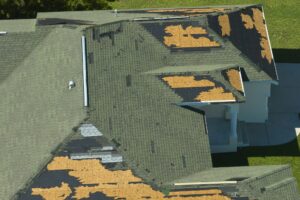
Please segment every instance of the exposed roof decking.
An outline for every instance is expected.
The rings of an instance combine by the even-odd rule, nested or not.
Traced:
[[[222,12],[212,13],[205,13],[206,15],[197,16],[185,19],[188,21],[197,21],[207,25],[209,24],[209,36],[213,36],[218,45],[221,40],[221,48],[218,46],[209,49],[211,51],[204,51],[197,54],[200,58],[197,64],[230,64],[232,63],[237,64],[246,71],[247,75],[250,80],[269,80],[276,79],[273,71],[274,65],[270,63],[270,66],[264,67],[263,65],[269,62],[263,63],[259,62],[258,66],[256,60],[253,61],[253,53],[248,53],[243,50],[246,47],[250,45],[251,49],[255,45],[259,50],[260,46],[260,41],[252,35],[254,39],[249,42],[245,41],[240,41],[241,32],[238,31],[243,28],[243,24],[238,24],[231,22],[233,18],[242,20],[239,9],[246,13],[250,12],[252,8],[262,9],[260,5],[243,5],[241,6],[216,6],[193,8],[185,8],[188,9],[206,9],[210,8],[214,9],[219,8],[228,8],[225,16],[229,16],[230,38],[235,38],[239,42],[234,42],[234,45],[222,37],[221,29],[218,20],[219,16],[223,16]],[[179,13],[170,13],[170,15],[166,15],[165,13],[156,13],[154,9],[142,9],[140,10],[122,10],[117,12],[117,14],[113,11],[108,10],[104,11],[84,11],[68,12],[38,13],[37,19],[52,18],[58,18],[70,20],[75,20],[88,21],[94,24],[105,24],[124,20],[143,19],[145,23],[154,18],[163,18],[175,16]],[[180,61],[185,61],[182,57],[184,53],[182,51],[179,56],[175,55],[172,65],[181,65]],[[216,31],[216,33],[212,32],[211,28]],[[156,9],[159,10],[169,10],[167,9]],[[259,51],[259,57],[262,52]],[[222,50],[226,49],[226,53]],[[177,8],[180,10],[184,8]],[[192,60],[193,56],[190,55]],[[208,21],[206,20],[208,15]],[[228,37],[228,34],[224,35]]]
[[[41,187],[32,188],[32,197],[37,196],[42,196],[46,199],[52,199],[63,200],[68,198],[81,199],[90,199],[93,194],[100,193],[104,196],[102,199],[120,198],[129,199],[146,199],[161,200],[165,199],[172,200],[184,200],[182,199],[191,200],[230,200],[231,198],[223,194],[223,191],[217,188],[186,190],[180,190],[172,191],[167,195],[155,189],[150,185],[145,183],[142,179],[134,175],[131,170],[111,170],[104,167],[99,160],[93,159],[76,161],[68,158],[69,157],[55,157],[47,166],[47,171],[55,174],[59,171],[64,171],[71,177],[76,179],[80,184],[75,186],[62,182],[57,185],[45,188]],[[62,179],[62,181],[67,181],[66,179]]]
[[[10,199],[19,189],[23,188],[25,183],[32,178],[51,156],[51,151],[55,149],[71,132],[73,127],[78,125],[86,116],[82,105],[82,77],[81,58],[80,31],[58,27],[52,27],[53,29],[42,27],[49,33],[30,53],[26,58],[0,85],[0,89],[2,96],[0,99],[0,120],[2,125],[0,127],[1,143],[0,155],[5,161],[0,163],[0,171],[5,173],[0,173],[0,199]],[[68,80],[73,79],[76,83],[76,87],[68,91]]]
[[[208,31],[211,38],[222,45],[217,48],[210,48],[199,51],[171,51],[150,32],[143,28],[143,24],[155,22],[159,24],[159,19],[149,20],[154,17],[162,18],[178,15],[173,13],[169,14],[137,12],[120,12],[116,14],[112,11],[81,11],[72,12],[39,13],[38,19],[47,18],[59,18],[86,21],[96,24],[117,23],[102,25],[97,34],[102,34],[101,38],[91,39],[93,33],[91,29],[87,30],[88,45],[87,60],[90,68],[89,75],[90,102],[92,105],[89,111],[91,120],[105,136],[114,141],[124,155],[125,160],[134,171],[148,182],[160,185],[212,167],[208,139],[206,133],[203,115],[195,113],[177,106],[176,103],[181,102],[182,98],[159,81],[153,74],[148,72],[158,71],[166,66],[170,66],[174,71],[179,70],[176,66],[206,66],[198,71],[210,71],[219,69],[220,65],[234,65],[242,68],[250,80],[270,80],[269,71],[257,65],[228,40],[209,28],[206,17],[202,16],[183,19],[163,20],[170,21],[180,24],[183,20],[200,22]],[[28,34],[32,43],[28,43],[26,54],[22,55],[12,47],[11,51],[20,58],[20,62],[14,64],[14,58],[8,60],[4,67],[16,64],[15,71],[5,71],[5,81],[0,84],[2,93],[9,94],[1,98],[0,111],[0,120],[5,126],[0,127],[1,139],[6,142],[2,147],[2,157],[6,158],[8,153],[12,156],[0,165],[0,169],[9,170],[2,176],[0,180],[4,186],[0,192],[0,199],[11,195],[26,182],[30,176],[34,175],[40,164],[44,162],[54,147],[61,142],[74,126],[85,118],[86,114],[82,106],[82,67],[80,38],[82,34],[81,29],[92,24],[65,26],[34,27],[35,20],[26,20],[26,27],[11,25],[20,23],[15,19],[9,24],[2,27],[8,27],[8,35],[3,36],[3,41],[11,36],[13,42],[16,32],[22,32],[22,41]],[[243,95],[239,93],[237,84],[224,82],[229,90],[242,99]],[[126,22],[120,27],[118,21],[144,18],[148,20],[138,22]],[[76,87],[70,91],[66,89],[69,79],[75,79]],[[42,30],[50,34],[41,35],[41,40],[33,37]],[[0,20],[0,26],[7,22]]]
[[[220,70],[220,69],[207,72],[200,70],[201,66],[197,67],[179,67],[179,69],[176,67],[166,67],[158,69],[159,70],[150,71],[150,74],[157,72],[162,71],[156,75],[166,85],[183,99],[182,102],[210,102],[214,103],[231,102],[241,102],[245,101],[243,85],[239,67],[228,67],[225,69]],[[231,72],[230,76],[228,76],[228,72]],[[197,68],[200,69],[197,72]]]
[[[255,5],[249,7],[238,10],[227,14],[228,20],[228,26],[230,26],[230,34],[223,35],[223,23],[219,20],[221,16],[214,16],[212,15],[208,16],[208,21],[209,27],[218,33],[222,37],[229,40],[230,42],[254,63],[256,64],[259,69],[264,71],[267,75],[264,79],[273,80],[278,80],[276,69],[275,62],[273,57],[267,30],[263,11],[261,6]]]
[[[159,185],[169,180],[211,167],[211,161],[208,140],[205,129],[203,115],[192,112],[176,105],[181,99],[154,76],[141,74],[147,71],[166,64],[164,57],[168,55],[168,51],[163,45],[153,45],[155,39],[137,23],[125,23],[122,24],[122,31],[114,35],[114,44],[108,36],[99,38],[99,42],[92,39],[92,30],[88,29],[86,33],[87,39],[87,52],[93,52],[93,63],[88,65],[90,108],[90,119],[106,137],[113,139],[120,144],[119,149],[124,156],[125,162],[140,176]],[[114,29],[115,25],[101,26],[102,31],[109,31]],[[137,50],[134,41],[138,40],[142,35],[143,41],[139,41]],[[154,149],[151,149],[151,142],[154,142]]]

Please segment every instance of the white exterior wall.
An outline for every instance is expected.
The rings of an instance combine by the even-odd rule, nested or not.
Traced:
[[[261,123],[265,122],[268,118],[268,98],[270,95],[270,91],[272,82],[270,81],[252,81],[248,82],[244,82],[244,87],[246,95],[246,102],[244,103],[240,103],[238,118],[241,121],[257,123]]]

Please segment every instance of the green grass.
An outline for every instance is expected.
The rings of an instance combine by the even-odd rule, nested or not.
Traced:
[[[299,136],[298,138],[289,143],[281,145],[265,147],[248,147],[239,149],[237,153],[233,153],[215,154],[212,156],[214,165],[215,167],[228,166],[240,166],[247,165],[251,166],[262,165],[272,165],[289,164],[292,166],[293,174],[297,180],[299,189],[300,189],[300,154],[299,150],[300,138]]]
[[[300,23],[300,11],[299,0],[286,0],[284,1],[274,0],[210,0],[146,0],[117,0],[110,5],[115,9],[130,9],[147,8],[166,7],[164,8],[173,7],[187,7],[217,5],[227,5],[250,4],[263,4],[265,13],[266,21],[268,26],[272,48],[296,49],[300,49],[300,26],[295,25]]]

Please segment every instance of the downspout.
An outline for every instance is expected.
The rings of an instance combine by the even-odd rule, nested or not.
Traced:
[[[230,130],[230,135],[229,140],[231,148],[233,148],[233,151],[236,151],[237,149],[238,140],[237,133],[237,126],[238,110],[238,105],[234,105],[232,104],[229,106],[230,110],[230,117],[231,115],[230,122],[231,123]]]
[[[84,98],[84,106],[86,107],[88,106],[88,102],[87,85],[87,71],[86,54],[86,41],[85,36],[82,36],[81,40],[82,46],[82,56],[83,72],[83,88],[84,96],[83,94]]]

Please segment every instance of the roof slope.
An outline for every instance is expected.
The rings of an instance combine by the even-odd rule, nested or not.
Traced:
[[[226,6],[207,8],[129,10],[116,13],[111,11],[62,12],[38,13],[36,28],[34,20],[26,21],[26,28],[13,19],[13,26],[6,21],[0,21],[1,26],[11,32],[0,38],[0,44],[8,49],[1,50],[0,60],[1,64],[0,85],[1,94],[6,94],[0,100],[0,119],[1,123],[0,132],[4,145],[1,146],[0,157],[8,159],[0,165],[0,171],[7,171],[0,178],[0,199],[8,199],[30,179],[50,155],[51,151],[70,133],[72,128],[89,115],[89,120],[98,127],[103,134],[115,143],[134,173],[147,182],[162,185],[212,167],[208,137],[203,113],[196,113],[177,105],[184,100],[186,92],[182,95],[172,89],[160,79],[159,75],[176,74],[185,66],[194,66],[188,68],[194,77],[209,75],[218,81],[240,101],[244,100],[243,94],[239,94],[237,80],[231,82],[226,70],[233,66],[241,70],[244,80],[270,80],[277,79],[273,57],[267,49],[269,42],[260,6]],[[81,46],[80,41],[83,27],[94,26],[85,30],[87,41],[89,99],[90,107],[87,114],[83,106]],[[73,90],[67,90],[68,80],[75,80],[76,86]],[[165,68],[170,68],[168,72],[153,73]],[[249,44],[248,36],[253,38]],[[239,38],[240,33],[244,38]]]
[[[245,55],[254,63],[258,65],[260,69],[266,72],[268,76],[272,79],[278,79],[276,71],[275,64],[270,43],[262,7],[258,6],[253,6],[245,8],[236,11],[227,13],[220,15],[209,15],[208,17],[209,27],[215,31],[221,36],[228,39]]]
[[[135,173],[149,181],[154,182],[158,185],[171,180],[197,171],[206,169],[211,167],[211,160],[208,139],[205,128],[204,116],[187,110],[176,105],[182,99],[154,76],[142,73],[165,65],[164,57],[168,55],[168,50],[162,46],[153,45],[155,39],[137,23],[126,22],[100,26],[86,31],[87,41],[87,52],[89,56],[89,62],[88,66],[90,119],[104,135],[115,142],[124,156],[126,161]],[[119,30],[120,26],[123,28],[112,37],[106,35],[114,30]],[[133,41],[139,40],[142,35],[144,42],[139,42],[138,48]],[[93,32],[98,32],[99,38],[93,39]]]
[[[298,191],[296,179],[293,177],[291,166],[287,165],[282,165],[280,168],[269,171],[262,174],[257,174],[250,178],[245,180],[241,181],[239,185],[238,184],[239,189],[239,193],[253,199],[256,198],[260,200],[272,200],[270,199],[278,200],[276,199],[298,200],[300,199],[300,195]]]
[[[82,81],[81,54],[80,36],[80,32],[73,29],[68,29],[60,27],[42,27],[36,32],[50,32],[35,48],[30,50],[28,55],[0,85],[0,91],[2,95],[0,99],[0,120],[1,124],[0,129],[1,144],[0,149],[0,157],[3,161],[0,165],[0,199],[10,199],[19,189],[23,188],[25,183],[34,176],[51,156],[51,151],[57,147],[72,130],[86,115],[83,109]],[[73,79],[77,85],[73,90],[68,91],[68,80]],[[6,45],[1,42],[0,46]],[[9,36],[9,33],[3,37]]]
[[[227,74],[228,66],[236,66],[240,67],[249,80],[268,80],[273,79],[234,44],[211,29],[209,25],[209,17],[201,14],[190,18],[160,19],[145,18],[141,20],[127,20],[96,26],[86,29],[85,34],[87,42],[88,77],[90,116],[91,122],[96,125],[105,136],[114,141],[124,156],[126,161],[137,175],[156,185],[160,185],[196,172],[204,170],[212,167],[211,162],[208,138],[206,133],[204,116],[176,106],[181,102],[196,100],[203,92],[194,87],[190,88],[172,88],[167,79],[172,72],[155,75],[158,70],[168,66],[176,71],[183,66],[205,66],[207,74],[201,70],[192,74],[194,82],[199,79],[212,79],[207,76],[214,77],[214,84],[223,90],[217,95],[222,94],[217,100],[223,100],[222,96],[230,94],[234,99],[244,100],[243,95],[238,92],[237,88],[241,89],[242,85],[236,85],[238,81],[234,80],[235,88],[229,82]],[[141,9],[141,11],[125,11],[120,14],[133,14],[149,12]],[[215,71],[216,67],[208,68],[213,65],[224,66],[225,71]],[[204,94],[215,95],[209,90],[205,90]],[[177,72],[173,76],[179,76]],[[182,84],[188,84],[184,80]],[[243,41],[246,46],[247,41]]]
[[[34,32],[22,32],[14,33],[8,32],[10,33],[4,36],[0,36],[0,42],[1,46],[0,51],[0,64],[1,68],[0,75],[0,84],[6,79],[13,70],[19,66],[22,62],[31,52],[47,35],[52,29],[45,28]],[[1,22],[1,26],[2,24],[4,22]]]

